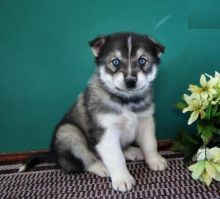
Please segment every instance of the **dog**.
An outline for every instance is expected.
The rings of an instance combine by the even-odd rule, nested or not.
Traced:
[[[94,56],[97,67],[85,90],[56,127],[54,133],[49,154],[41,154],[35,155],[27,159],[24,164],[20,167],[19,172],[22,172],[41,162],[56,162],[62,169],[68,173],[73,173],[87,171],[98,175],[102,177],[110,176],[113,189],[121,191],[129,191],[135,183],[134,179],[127,169],[126,160],[145,160],[148,165],[152,170],[157,171],[164,170],[167,166],[167,161],[157,152],[157,144],[155,136],[155,125],[153,116],[154,112],[154,106],[152,92],[152,85],[157,73],[161,55],[164,53],[165,47],[155,40],[148,36],[131,32],[122,32],[97,37],[89,43]],[[134,141],[139,147],[130,146]]]

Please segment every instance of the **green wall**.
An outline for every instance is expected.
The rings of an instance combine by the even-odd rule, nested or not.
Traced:
[[[50,0],[0,0],[0,152],[8,152],[44,149],[48,147],[54,126],[73,103],[77,96],[85,87],[95,67],[92,55],[88,46],[88,41],[100,34],[109,33],[117,31],[132,31],[146,33],[161,41],[166,47],[166,51],[162,58],[162,62],[155,87],[157,134],[159,139],[172,138],[176,136],[179,127],[186,127],[187,117],[181,114],[173,108],[173,104],[177,102],[189,83],[198,81],[200,74],[204,72],[212,73],[220,67],[220,31],[218,27],[220,14],[215,12],[211,28],[206,19],[204,26],[200,16],[197,11],[203,9],[212,14],[212,9],[216,8],[217,4],[203,4],[204,1],[194,0],[189,1],[175,0],[119,0]]]

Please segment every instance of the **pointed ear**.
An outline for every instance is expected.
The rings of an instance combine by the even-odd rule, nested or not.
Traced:
[[[101,49],[102,49],[106,42],[106,36],[100,36],[96,38],[95,39],[89,42],[89,44],[93,53],[95,57],[98,57],[100,53]]]
[[[147,38],[150,39],[152,41],[155,46],[157,50],[157,53],[159,59],[160,57],[165,51],[165,46],[160,43],[154,39],[150,37]]]

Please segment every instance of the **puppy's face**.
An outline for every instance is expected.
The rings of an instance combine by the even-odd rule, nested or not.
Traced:
[[[134,33],[117,33],[107,36],[99,37],[89,43],[96,59],[96,62],[99,68],[99,76],[105,87],[115,94],[123,95],[128,97],[140,94],[145,91],[149,86],[151,82],[155,79],[156,74],[158,65],[160,60],[160,56],[164,51],[164,47],[162,46],[151,38],[147,36]]]

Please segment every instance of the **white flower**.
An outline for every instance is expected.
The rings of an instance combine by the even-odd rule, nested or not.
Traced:
[[[200,148],[197,153],[197,161],[204,160],[206,159],[207,154],[209,150],[208,148]]]

